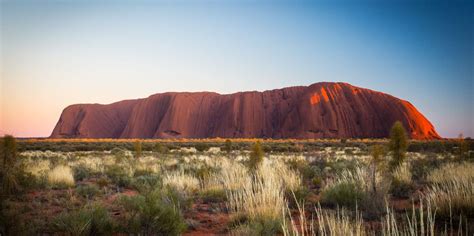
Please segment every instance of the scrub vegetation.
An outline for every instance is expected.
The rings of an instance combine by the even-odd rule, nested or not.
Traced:
[[[214,139],[190,140],[65,140],[39,139],[18,140],[10,136],[0,138],[1,190],[0,235],[33,235],[37,234],[56,235],[197,235],[214,234],[237,235],[471,235],[474,231],[474,173],[473,142],[469,139],[422,141],[408,140],[402,126],[396,123],[389,139],[301,140]]]

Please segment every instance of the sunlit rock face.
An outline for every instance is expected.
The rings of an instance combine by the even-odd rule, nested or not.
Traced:
[[[246,138],[376,138],[387,137],[394,122],[398,120],[403,123],[412,139],[434,139],[439,137],[432,124],[410,103],[387,94],[353,86],[346,83],[333,83],[323,82],[305,86],[291,87],[260,92],[253,91],[222,95],[210,92],[176,92],[156,94],[144,99],[128,100],[106,105],[94,104],[80,104],[68,106],[63,112],[51,135],[52,138],[209,138],[213,137]]]

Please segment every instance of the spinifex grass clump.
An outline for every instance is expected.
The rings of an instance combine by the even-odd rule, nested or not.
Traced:
[[[435,170],[431,171],[427,177],[427,180],[432,183],[440,184],[444,182],[449,182],[455,179],[459,181],[466,182],[472,181],[474,178],[474,163],[466,162],[456,164],[452,163],[446,164]]]
[[[399,197],[405,197],[405,198],[409,197],[414,189],[414,186],[412,180],[412,174],[410,170],[410,166],[406,163],[400,165],[394,170],[392,178],[392,182],[390,187],[390,191],[392,195],[392,196]]]
[[[62,188],[74,186],[75,182],[74,181],[73,173],[70,167],[68,166],[60,165],[58,166],[57,166],[48,173],[48,182],[51,186],[59,188]]]
[[[342,206],[351,208],[355,209],[355,207],[363,201],[367,196],[367,191],[371,189],[367,182],[370,178],[366,170],[362,168],[357,168],[356,171],[350,171],[348,170],[341,173],[334,181],[330,182],[324,187],[321,200],[324,204],[328,204],[334,206]]]
[[[252,230],[259,234],[275,234],[281,230],[280,225],[283,219],[281,209],[286,206],[285,193],[285,189],[294,190],[300,187],[301,180],[299,176],[287,167],[282,162],[276,161],[270,161],[265,159],[253,173],[252,175],[248,175],[245,171],[234,172],[237,178],[242,180],[237,184],[228,178],[224,178],[231,183],[225,184],[228,198],[228,206],[231,211],[235,213],[235,217],[246,218],[247,224]]]
[[[375,179],[375,183],[373,183],[371,174],[366,167],[357,167],[354,171],[346,170],[336,177],[336,179],[326,185],[322,192],[321,200],[322,204],[331,206],[332,207],[345,207],[353,210],[357,208],[361,209],[365,217],[373,219],[377,219],[384,211],[384,200],[387,196],[388,184],[382,177],[380,173],[376,173]],[[374,192],[372,184],[376,185],[377,192]]]
[[[315,214],[308,220],[308,214],[303,205],[297,205],[298,211],[298,216],[297,214],[298,224],[295,220],[288,209],[284,209],[290,219],[289,222],[283,220],[282,227],[282,231],[285,236],[302,236],[306,235],[313,236],[317,235],[322,236],[343,235],[360,236],[370,235],[364,226],[364,222],[361,215],[357,210],[353,217],[351,212],[344,209],[337,208],[335,211],[322,209],[319,204],[315,209]]]
[[[462,163],[454,165],[450,164],[444,166],[439,169],[435,170],[428,176],[428,180],[432,182],[426,193],[426,198],[430,203],[433,206],[437,208],[437,212],[438,218],[448,219],[449,218],[459,218],[474,217],[474,163]]]
[[[428,202],[425,206],[423,198],[421,199],[419,207],[417,209],[413,203],[412,207],[411,212],[406,212],[405,216],[401,219],[397,218],[394,210],[387,207],[387,214],[382,219],[382,230],[381,235],[386,236],[398,236],[402,235],[413,236],[434,236],[439,234],[436,231],[436,225],[435,221],[436,217],[436,209]],[[460,230],[458,235],[463,235],[462,230]]]
[[[169,186],[174,188],[179,192],[188,196],[199,189],[200,185],[199,180],[195,177],[191,175],[186,174],[182,171],[171,173],[165,175],[163,179],[163,183],[165,186]]]

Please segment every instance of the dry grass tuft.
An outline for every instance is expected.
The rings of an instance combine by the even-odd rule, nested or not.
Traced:
[[[433,183],[428,189],[425,196],[429,203],[433,206],[437,208],[437,213],[440,217],[449,218],[461,216],[474,216],[474,163],[463,163],[461,164],[449,164],[444,166],[439,169],[433,171],[427,178]]]
[[[459,181],[466,182],[474,180],[474,163],[465,162],[456,164],[452,163],[448,163],[440,168],[434,170],[428,175],[427,180],[432,183],[436,183],[438,184],[447,182],[451,182],[453,180]]]
[[[283,218],[281,211],[286,205],[286,201],[284,195],[285,190],[295,190],[301,186],[301,179],[298,174],[287,167],[282,161],[265,159],[264,161],[256,171],[254,175],[250,175],[242,164],[233,165],[231,169],[224,168],[223,175],[224,184],[227,195],[229,209],[235,213],[246,216],[252,221],[265,221],[280,222]]]
[[[182,193],[189,194],[190,194],[198,190],[200,186],[199,180],[195,177],[191,175],[186,174],[182,171],[179,172],[169,173],[163,178],[163,183],[165,186],[169,186],[173,187],[178,191]]]
[[[312,216],[309,222],[304,207],[298,204],[298,223],[292,218],[289,209],[286,207],[286,212],[290,219],[289,224],[283,220],[282,229],[284,235],[300,236],[309,235],[313,236],[318,235],[322,236],[337,235],[344,235],[359,236],[370,235],[365,228],[363,219],[360,213],[356,210],[354,219],[345,209],[337,209],[336,211],[330,210],[323,210],[319,204],[315,209],[316,217]]]
[[[393,210],[387,207],[387,214],[382,220],[382,235],[387,236],[425,236],[431,236],[438,235],[435,232],[435,218],[436,214],[429,201],[425,208],[421,200],[419,209],[418,214],[414,205],[412,205],[412,211],[410,216],[407,212],[404,222],[397,221],[396,214]]]
[[[410,166],[406,163],[401,165],[394,170],[393,177],[397,182],[405,184],[409,184],[412,183],[412,174],[410,170]]]
[[[49,184],[50,184],[57,187],[70,187],[75,185],[73,174],[71,168],[68,166],[60,165],[58,166],[57,166],[48,173],[48,180]]]

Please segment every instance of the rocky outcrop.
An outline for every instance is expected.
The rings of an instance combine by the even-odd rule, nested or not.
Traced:
[[[394,121],[401,120],[412,139],[433,139],[439,137],[432,124],[410,103],[387,94],[353,86],[346,83],[330,83],[324,82],[305,86],[291,87],[261,92],[242,92],[224,95],[208,92],[175,92],[156,94],[144,99],[128,100],[106,105],[94,104],[82,104],[72,105],[64,109],[58,122],[52,133],[51,138],[203,138],[218,137],[241,138],[363,138],[376,138],[387,137]]]

